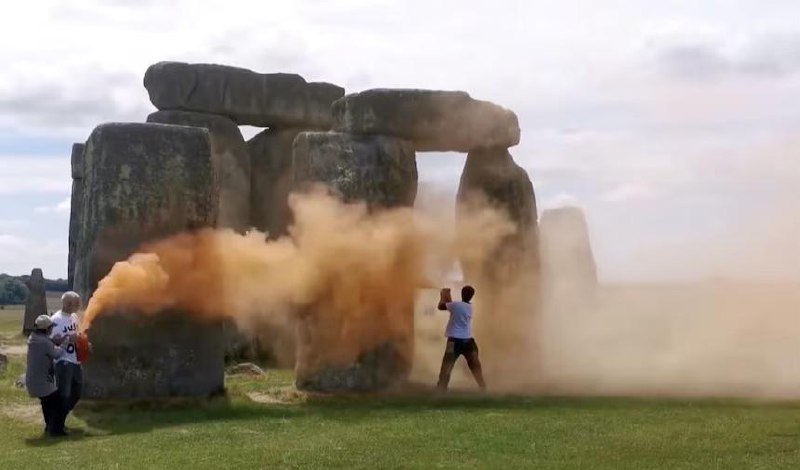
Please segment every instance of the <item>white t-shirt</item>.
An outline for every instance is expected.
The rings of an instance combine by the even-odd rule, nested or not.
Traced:
[[[54,324],[51,337],[54,337],[58,335],[65,336],[78,333],[79,325],[79,317],[74,313],[70,315],[66,314],[59,310],[50,317]],[[74,344],[69,344],[64,348],[64,354],[59,357],[56,362],[64,361],[79,364],[76,353],[76,348]]]
[[[471,329],[472,305],[461,300],[456,302],[450,302],[445,305],[450,314],[450,317],[445,330],[445,336],[449,338],[466,339],[472,338]]]

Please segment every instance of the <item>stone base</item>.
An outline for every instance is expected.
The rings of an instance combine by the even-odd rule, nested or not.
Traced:
[[[368,299],[361,308],[362,314],[353,316],[351,307],[341,311],[331,307],[336,303],[332,300],[321,302],[302,314],[297,324],[297,349],[295,371],[295,382],[298,389],[319,392],[365,392],[378,391],[404,381],[410,372],[413,359],[414,338],[413,297],[407,298],[398,292],[393,303],[382,307],[372,304]]]
[[[386,343],[359,356],[355,362],[343,365],[331,365],[311,373],[296,376],[295,383],[299,390],[334,393],[339,392],[367,392],[383,390],[395,384],[405,381],[411,368],[411,361],[391,343]]]
[[[84,397],[91,399],[141,399],[175,397],[208,397],[224,393],[224,348],[222,322],[200,321],[183,313],[168,311],[153,315],[127,312],[101,314],[94,321],[87,333],[93,346],[93,353],[88,363],[84,365]]]

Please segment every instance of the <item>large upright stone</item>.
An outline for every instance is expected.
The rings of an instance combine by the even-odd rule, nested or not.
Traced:
[[[79,246],[75,283],[84,299],[88,299],[100,280],[109,272],[114,263],[125,259],[144,243],[188,230],[217,225],[218,218],[219,192],[212,159],[208,131],[202,128],[148,123],[110,123],[96,127],[87,142],[84,154],[84,202],[81,219],[83,224]]]
[[[159,111],[148,115],[147,122],[201,127],[209,130],[211,151],[214,170],[219,186],[219,205],[217,227],[231,228],[241,233],[250,228],[250,177],[251,165],[249,152],[238,126],[227,117],[210,114],[181,111]]]
[[[360,134],[382,134],[391,135],[411,141],[417,151],[454,151],[467,152],[476,148],[510,147],[519,143],[520,133],[517,116],[511,111],[489,102],[476,100],[465,92],[410,89],[374,89],[348,95],[333,103],[334,130]]]
[[[240,125],[250,125],[264,127],[303,127],[313,129],[328,129],[332,121],[330,108],[332,102],[344,95],[344,89],[329,83],[308,83],[300,75],[282,73],[262,74],[241,68],[212,64],[191,64],[176,62],[160,62],[150,66],[145,73],[144,84],[152,103],[160,110],[179,110],[200,112],[227,116]]]
[[[288,129],[268,129],[258,134],[247,142],[252,164],[251,179],[251,225],[259,230],[268,232],[272,239],[286,234],[291,215],[287,200],[293,184],[293,174],[292,147],[295,137],[303,130],[290,128]]]
[[[114,123],[98,126],[89,137],[84,154],[84,202],[82,214],[83,227],[78,248],[76,284],[84,299],[88,299],[115,262],[125,260],[143,244],[185,231],[218,225],[219,190],[208,131],[204,128],[147,123]],[[103,311],[86,331],[95,348],[92,358],[85,366],[85,387],[90,398],[149,398],[157,396],[208,396],[221,390],[224,380],[222,327],[220,323],[205,322],[190,315],[163,312],[153,315]]]
[[[299,389],[327,392],[370,391],[382,389],[405,379],[410,370],[413,353],[413,321],[414,307],[413,288],[408,293],[399,286],[389,302],[364,301],[363,311],[356,315],[342,315],[330,299],[320,299],[305,311],[298,322],[298,339],[295,371],[296,385]],[[417,185],[417,171],[413,147],[408,141],[386,136],[358,136],[336,133],[305,132],[298,135],[294,144],[294,179],[297,186],[315,182],[324,183],[347,202],[363,201],[372,209],[413,206]],[[364,292],[367,297],[375,293]]]
[[[587,222],[582,210],[577,207],[564,207],[545,210],[542,214],[540,224],[540,237],[543,279],[553,288],[561,290],[566,289],[574,293],[585,292],[595,287],[597,283],[597,271],[590,240]]]
[[[74,289],[74,275],[77,253],[77,249],[82,223],[80,218],[83,202],[83,178],[84,170],[83,157],[85,145],[82,143],[74,143],[72,147],[71,159],[72,187],[70,206],[70,215],[68,241],[68,265],[67,269],[68,281],[68,289]]]
[[[27,335],[34,330],[34,322],[39,315],[47,314],[46,292],[44,284],[44,279],[42,271],[39,267],[32,270],[30,277],[26,282],[28,290],[23,323],[23,333]]]
[[[510,153],[504,148],[480,149],[469,152],[461,178],[457,196],[459,211],[462,217],[468,216],[475,204],[487,204],[505,213],[518,229],[503,242],[497,256],[491,257],[491,263],[508,274],[515,275],[507,268],[516,266],[526,269],[538,266],[537,221],[537,209],[533,185],[525,170],[515,163]],[[480,269],[485,273],[496,270],[491,267],[463,266],[468,276],[470,270]]]
[[[526,172],[514,162],[507,148],[472,150],[468,155],[458,191],[457,222],[472,216],[472,211],[486,204],[506,214],[516,227],[516,231],[503,238],[495,252],[489,253],[482,262],[461,261],[466,282],[476,286],[475,305],[476,312],[473,328],[477,341],[492,344],[492,348],[480,351],[487,374],[487,381],[497,383],[504,379],[528,377],[536,374],[537,346],[535,336],[539,300],[537,221],[537,210],[533,186]],[[520,360],[508,361],[508,357],[515,357]]]
[[[339,194],[345,201],[364,201],[371,207],[393,207],[413,205],[417,189],[417,169],[414,149],[410,142],[393,137],[378,135],[355,135],[331,132],[303,132],[295,138],[293,155],[294,165],[294,186],[301,186],[305,183],[318,182],[324,183]]]

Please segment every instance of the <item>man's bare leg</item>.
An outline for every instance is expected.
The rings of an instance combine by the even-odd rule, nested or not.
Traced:
[[[437,387],[442,390],[446,390],[448,386],[452,370],[456,361],[456,357],[455,354],[448,351],[446,351],[443,357]]]
[[[482,390],[486,390],[486,385],[483,376],[482,372],[482,368],[477,351],[473,351],[465,355],[468,365],[477,383]]]

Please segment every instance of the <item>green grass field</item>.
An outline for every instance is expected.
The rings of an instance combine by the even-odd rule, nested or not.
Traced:
[[[209,402],[115,406],[82,404],[68,422],[73,435],[65,440],[42,439],[38,403],[12,384],[24,369],[22,355],[12,355],[10,365],[0,376],[0,469],[33,468],[194,468],[461,468],[688,469],[800,469],[800,403],[760,404],[737,401],[666,401],[633,399],[500,397],[460,394],[439,396],[423,391],[408,395],[333,398],[311,397],[293,391],[291,373],[271,370],[265,378],[228,378],[228,397]],[[17,343],[21,310],[0,310],[0,344]]]

